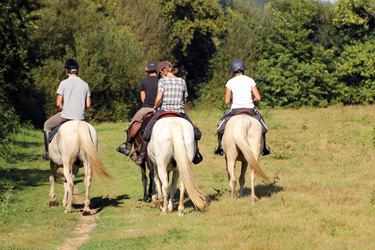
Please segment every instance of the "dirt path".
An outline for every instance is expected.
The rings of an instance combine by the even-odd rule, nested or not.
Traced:
[[[97,225],[95,221],[99,218],[99,214],[95,212],[97,211],[96,210],[92,210],[93,215],[86,216],[80,215],[80,221],[76,228],[75,227],[74,234],[75,236],[72,238],[67,238],[64,243],[60,246],[55,249],[62,250],[75,250],[87,242],[90,238],[89,234]],[[73,200],[75,204],[83,204],[85,198],[79,195],[79,191],[77,186],[74,186]]]

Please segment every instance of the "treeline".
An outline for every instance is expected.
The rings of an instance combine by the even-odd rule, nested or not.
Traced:
[[[128,119],[140,105],[138,87],[140,80],[145,77],[144,66],[148,60],[170,60],[179,70],[179,74],[187,80],[191,100],[197,103],[208,104],[224,109],[225,82],[231,77],[230,64],[234,59],[242,59],[246,65],[246,73],[255,79],[261,94],[263,107],[293,107],[308,106],[323,107],[333,104],[358,104],[373,103],[375,94],[375,69],[374,65],[375,43],[375,6],[371,0],[338,0],[335,5],[315,0],[176,0],[155,1],[149,0],[84,0],[80,1],[62,0],[58,1],[38,0],[8,0],[0,3],[1,70],[0,79],[0,137],[4,138],[17,127],[18,121],[22,123],[29,121],[39,129],[49,116],[57,112],[55,105],[56,90],[60,81],[65,78],[63,64],[67,58],[76,58],[80,64],[80,75],[91,87],[93,107],[87,111],[89,119],[99,121],[118,121]]]

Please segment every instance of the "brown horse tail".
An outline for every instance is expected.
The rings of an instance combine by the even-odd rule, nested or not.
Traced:
[[[97,173],[101,179],[114,179],[108,172],[104,166],[101,160],[97,151],[96,144],[97,143],[93,141],[91,137],[89,128],[87,123],[82,121],[81,120],[78,124],[78,134],[80,145],[81,145],[81,149],[84,153],[85,157],[88,162],[89,167],[93,170],[92,171]]]
[[[182,124],[175,122],[170,123],[170,132],[175,155],[177,164],[177,168],[179,172],[181,181],[184,185],[189,196],[192,201],[197,208],[202,211],[209,205],[209,201],[203,192],[196,184],[194,180],[193,175],[191,168],[191,163],[188,157],[187,150],[184,142]]]
[[[264,173],[261,169],[257,160],[255,157],[250,144],[249,143],[247,139],[248,137],[248,132],[250,128],[252,125],[252,121],[249,119],[240,119],[239,122],[236,122],[233,127],[233,138],[235,142],[250,165],[250,167],[254,169],[256,173],[264,179],[264,180],[269,181],[269,179]]]

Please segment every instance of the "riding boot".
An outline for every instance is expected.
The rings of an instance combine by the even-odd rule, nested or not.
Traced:
[[[118,147],[115,149],[119,152],[127,156],[130,154],[132,147],[133,141],[134,140],[130,139],[129,134],[129,130],[126,130],[127,138],[127,140],[122,144]],[[125,144],[125,147],[121,147],[121,146]]]
[[[218,133],[218,144],[216,150],[214,151],[214,155],[221,156],[223,156],[222,141],[223,133]]]
[[[196,153],[194,157],[193,162],[195,164],[199,164],[203,159],[203,157],[200,153],[198,148],[198,144],[196,140],[196,146],[197,150],[196,148]]]
[[[265,156],[270,154],[271,152],[270,147],[266,145],[266,138],[264,134],[263,137],[264,145],[262,155]]]
[[[50,132],[48,132],[44,131],[44,140],[45,150],[45,154],[44,154],[40,157],[45,160],[50,160],[48,152],[49,140],[49,138]]]
[[[137,165],[141,166],[143,163],[144,162],[147,151],[148,142],[144,141],[142,141],[140,152],[140,153],[135,160],[134,160]]]

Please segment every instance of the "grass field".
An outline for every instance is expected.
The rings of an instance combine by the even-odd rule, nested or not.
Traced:
[[[200,164],[192,167],[197,181],[212,201],[206,212],[197,212],[188,197],[185,201],[185,216],[179,217],[176,210],[167,216],[160,216],[160,211],[141,201],[143,194],[139,167],[114,149],[123,142],[127,123],[110,123],[94,124],[99,134],[99,153],[106,167],[117,180],[105,183],[94,177],[90,196],[93,207],[99,210],[99,217],[96,221],[97,225],[90,233],[90,239],[78,249],[375,249],[375,170],[375,106],[354,106],[348,107],[337,106],[324,109],[282,109],[260,110],[269,128],[267,139],[273,154],[260,158],[261,169],[271,178],[272,183],[265,183],[259,178],[256,182],[256,193],[260,200],[251,206],[249,177],[245,186],[245,198],[231,199],[228,195],[228,184],[224,158],[212,155],[216,143],[215,130],[222,113],[216,110],[188,111],[189,116],[202,131],[202,140],[198,143],[205,160]],[[0,249],[51,249],[60,247],[65,240],[74,237],[74,229],[80,221],[79,206],[76,205],[73,213],[65,215],[63,206],[48,208],[49,178],[49,164],[39,158],[43,148],[41,131],[25,130],[15,136],[14,155],[10,161],[2,163],[0,171]],[[57,198],[61,202],[63,190],[61,174],[56,188]],[[81,171],[76,180],[80,194],[84,194],[83,176]]]

